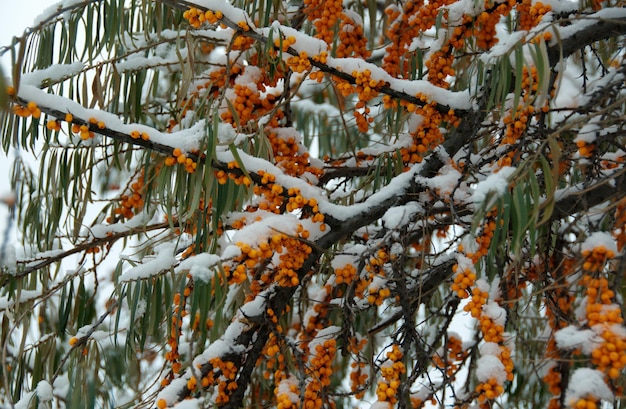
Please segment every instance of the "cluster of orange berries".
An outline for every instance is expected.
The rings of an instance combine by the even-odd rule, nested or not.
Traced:
[[[294,36],[290,36],[282,37],[281,35],[281,37],[274,39],[273,44],[274,43],[275,48],[282,50],[284,52],[286,52],[290,47],[296,43],[296,39]]]
[[[613,236],[617,243],[617,247],[618,251],[622,251],[626,245],[626,199],[621,199],[617,204],[614,217],[615,220],[614,225]]]
[[[591,157],[595,149],[595,144],[587,142],[581,139],[580,139],[576,141],[576,145],[578,149],[578,152],[581,157],[586,158]]]
[[[308,239],[310,233],[299,223],[296,231],[297,237],[282,235],[283,239],[281,245],[285,247],[286,251],[279,256],[279,264],[277,267],[277,273],[274,280],[281,286],[288,287],[296,286],[300,283],[297,272],[304,263],[308,256],[312,251],[311,247],[302,242],[299,238]]]
[[[335,37],[334,31],[337,21],[343,16],[343,4],[342,0],[332,0],[328,1],[320,0],[304,0],[304,6],[305,6],[303,11],[308,20],[312,22],[316,30],[315,37],[324,40],[328,44],[332,44]]]
[[[83,125],[73,124],[71,129],[73,133],[75,133],[79,134],[80,139],[84,141],[87,140],[91,139],[95,137],[95,133],[91,131],[89,126],[84,124]]]
[[[129,187],[130,192],[127,194],[123,194],[120,198],[120,206],[114,209],[113,210],[113,215],[118,216],[124,219],[129,219],[142,210],[144,206],[145,185],[144,178],[144,171],[142,169],[138,177]],[[111,223],[115,222],[116,217],[108,217],[106,222]]]
[[[357,362],[356,361],[351,363],[350,381],[351,389],[356,399],[360,399],[364,397],[365,393],[365,389],[364,386],[369,378],[368,374],[363,372],[367,365],[366,363],[361,361]]]
[[[318,82],[319,83],[321,83],[324,78],[325,75],[323,71],[319,70],[314,70],[309,74],[309,78]],[[312,57],[313,61],[325,64],[327,63],[327,58],[328,54],[325,50],[318,55],[315,55]]]
[[[443,136],[439,128],[440,124],[447,122],[457,127],[459,120],[455,115],[453,109],[443,114],[439,112],[434,101],[430,101],[426,95],[418,94],[415,96],[421,101],[422,105],[417,105],[413,103],[405,101],[400,101],[400,105],[404,107],[410,113],[414,113],[421,116],[421,121],[416,129],[411,132],[413,139],[411,146],[401,149],[402,160],[405,164],[418,163],[422,161],[425,153],[433,149],[443,142]],[[391,107],[396,106],[394,102],[388,98],[383,98],[385,107]]]
[[[100,253],[100,247],[96,246],[95,247],[91,247],[86,250],[85,253],[88,254],[95,254]]]
[[[496,35],[496,26],[500,20],[501,17],[509,14],[513,7],[517,4],[516,0],[509,0],[499,4],[494,8],[490,10],[492,3],[488,0],[484,2],[486,11],[482,11],[476,19],[475,30],[473,34],[476,41],[476,46],[483,49],[488,50],[499,41]]]
[[[271,258],[273,254],[273,251],[270,244],[273,240],[269,242],[265,241],[260,243],[256,249],[246,243],[238,242],[235,244],[240,248],[242,255],[236,259],[239,263],[240,262],[232,273],[229,282],[234,283],[241,283],[247,279],[247,271],[252,269],[264,260]],[[276,235],[282,238],[283,235]],[[276,239],[277,241],[281,239]]]
[[[548,260],[545,267],[550,275],[552,280],[556,283],[551,295],[544,297],[548,300],[553,300],[557,302],[546,302],[546,315],[553,334],[558,330],[567,326],[568,322],[563,317],[567,316],[573,312],[573,302],[576,296],[571,292],[567,277],[576,270],[575,265],[576,261],[572,257],[568,257],[558,262],[560,268],[555,266],[556,262],[553,255]],[[548,404],[548,409],[561,409],[561,401],[560,396],[562,392],[561,383],[562,378],[561,367],[555,364],[549,368],[543,379],[553,397]],[[556,363],[561,361],[563,358],[553,335],[551,335],[547,343],[545,356]],[[539,265],[533,263],[526,273],[527,279],[531,280],[539,278],[538,269]]]
[[[46,123],[46,128],[49,130],[53,131],[57,131],[57,132],[61,130],[61,124],[59,121],[55,120],[48,120]]]
[[[14,114],[20,117],[26,118],[31,116],[36,119],[41,118],[41,111],[35,102],[31,101],[24,106],[17,104],[13,105],[12,110]]]
[[[502,325],[498,324],[487,314],[483,310],[477,318],[479,319],[481,332],[485,341],[494,344],[498,344],[499,353],[493,355],[502,363],[504,371],[506,375],[506,380],[512,381],[514,377],[513,374],[514,364],[511,355],[510,349],[506,346],[502,345],[504,341],[504,329]],[[476,386],[475,390],[478,395],[478,400],[482,405],[488,400],[492,400],[501,395],[504,391],[502,381],[495,376],[481,382]]]
[[[370,289],[367,299],[370,304],[378,306],[382,305],[385,299],[389,297],[391,293],[390,289],[385,287],[385,288]]]
[[[266,271],[258,280],[254,280],[251,284],[251,293],[248,297],[253,297],[260,292],[264,285],[275,282],[284,287],[290,287],[299,285],[298,270],[312,251],[311,247],[303,243],[300,239],[307,239],[310,233],[299,223],[294,237],[283,233],[276,233],[267,241],[260,243],[257,248],[253,248],[249,245],[244,243],[237,243],[243,253],[232,261],[237,264],[234,269],[229,265],[225,265],[224,268],[230,283],[240,283],[246,280],[248,276],[248,271],[272,258],[274,253],[279,253],[278,264],[273,271]]]
[[[320,176],[324,171],[311,165],[309,153],[305,151],[301,152],[301,145],[290,129],[277,129],[275,128],[270,130],[267,136],[272,148],[273,155],[277,166],[282,169],[285,173],[296,177],[308,172],[315,176]]]
[[[610,379],[617,379],[622,371],[626,366],[626,337],[621,333],[615,331],[613,326],[619,326],[624,322],[619,305],[612,302],[616,294],[609,287],[608,281],[605,277],[594,278],[587,274],[581,279],[581,284],[586,290],[586,311],[587,325],[597,331],[602,341],[591,353],[591,361],[601,371],[605,372]]]
[[[362,358],[358,358],[350,364],[351,369],[350,372],[350,381],[351,389],[354,394],[355,398],[360,399],[364,396],[367,382],[369,375],[365,371],[367,367],[367,363]],[[358,357],[361,352],[368,342],[364,337],[359,340],[355,337],[349,337],[348,351]]]
[[[488,408],[492,406],[487,403],[487,401],[491,401],[501,395],[504,391],[504,387],[502,383],[503,379],[501,379],[497,376],[492,376],[476,385],[475,391],[477,394],[477,398],[481,408]],[[503,363],[506,376],[506,380],[511,381],[513,380],[513,363],[509,349],[501,345],[499,347],[499,353],[495,356]]]
[[[497,344],[499,349],[498,354],[495,354],[503,365],[507,380],[512,381],[514,365],[509,348],[503,345],[504,339],[504,328],[502,324],[497,323],[495,318],[491,315],[499,313],[499,306],[491,304],[490,313],[486,313],[484,306],[486,305],[489,295],[486,288],[481,284],[477,283],[472,290],[472,297],[464,307],[464,311],[470,312],[471,316],[479,320],[480,329],[485,342]],[[490,378],[478,384],[476,388],[478,395],[478,399],[481,404],[487,400],[491,400],[498,396],[504,391],[500,381],[495,378]],[[502,310],[503,315],[506,312]]]
[[[388,359],[381,367],[381,372],[383,379],[378,382],[376,393],[378,400],[382,402],[388,402],[393,405],[397,402],[397,396],[398,390],[401,384],[401,377],[406,371],[405,364],[400,360],[403,358],[403,354],[398,345],[394,344],[391,351],[387,352],[386,356]]]
[[[266,84],[275,82],[276,79],[270,80],[267,73],[253,66],[241,67],[234,64],[229,70],[222,68],[214,71],[210,74],[211,80],[206,86],[211,85],[211,91],[217,98],[221,88],[227,84],[231,85],[228,90],[227,96],[231,109],[225,109],[221,112],[220,116],[223,121],[234,126],[246,126],[255,121],[275,108],[275,103],[279,97],[267,91],[262,98],[261,93],[266,91]],[[268,125],[277,125],[280,117],[284,115],[281,110],[276,110]],[[238,44],[238,40],[248,39],[253,42],[255,41],[244,36],[235,37],[234,45]],[[225,75],[229,71],[230,79]],[[244,72],[249,75],[241,76]]]
[[[95,137],[95,133],[91,131],[90,125],[96,126],[99,129],[105,129],[105,124],[101,121],[99,121],[95,118],[89,118],[88,123],[91,125],[85,124],[81,125],[77,124],[72,124],[71,129],[73,133],[79,134],[81,140],[87,140],[91,139]]]
[[[448,334],[446,341],[446,351],[436,353],[432,356],[432,360],[435,367],[446,371],[446,375],[452,380],[454,379],[456,371],[459,369],[460,363],[464,361],[468,353],[463,348],[463,343],[460,337],[455,334]]]
[[[589,249],[585,249],[581,251],[581,254],[584,258],[583,269],[589,272],[598,272],[602,270],[606,264],[607,260],[611,259],[615,257],[615,252],[611,249],[606,248],[604,245],[599,245]]]
[[[452,268],[454,275],[454,280],[451,286],[452,291],[456,293],[459,298],[463,299],[468,298],[470,294],[469,289],[473,286],[475,282],[477,277],[475,271],[467,267],[463,268],[459,268],[459,264],[455,264]]]
[[[311,340],[317,335],[318,331],[323,329],[326,325],[328,321],[329,310],[328,306],[331,299],[331,294],[332,290],[330,285],[326,284],[322,291],[322,296],[316,299],[312,311],[309,308],[309,313],[300,333],[298,335],[298,340],[302,346],[302,350],[308,353],[308,346]]]
[[[435,85],[444,88],[449,88],[449,83],[445,80],[449,76],[454,76],[455,70],[451,67],[454,61],[454,57],[450,51],[448,46],[446,46],[441,50],[433,53],[430,58],[425,63],[425,65],[428,69],[428,81]]]
[[[536,26],[541,20],[544,15],[551,11],[551,6],[538,1],[532,5],[532,0],[523,0],[516,6],[519,20],[519,26],[520,30],[529,30]]]
[[[309,409],[319,409],[323,407],[322,392],[323,388],[327,387],[331,384],[332,369],[332,365],[336,352],[336,339],[328,339],[315,345],[315,351],[309,355],[309,364],[307,371],[310,375],[309,379],[305,387],[303,398],[302,407]]]
[[[340,58],[349,57],[358,57],[365,59],[371,55],[371,51],[367,49],[367,42],[362,25],[358,24],[344,13],[341,16],[342,21],[339,27],[338,42],[335,52],[336,56]]]
[[[482,312],[482,307],[486,304],[488,297],[488,291],[482,290],[476,285],[472,290],[472,296],[469,301],[464,307],[464,311],[469,312],[473,318],[477,318],[481,316]]]
[[[209,360],[209,362],[213,368],[213,372],[221,373],[219,379],[217,396],[215,398],[215,403],[219,405],[226,403],[230,400],[230,394],[237,389],[237,384],[235,381],[238,369],[234,363],[230,361],[223,361],[220,357],[216,357]],[[210,376],[209,380],[209,384],[215,383],[212,380]]]
[[[389,262],[391,258],[386,248],[380,248],[368,261],[365,266],[365,269],[368,273],[368,280],[362,279],[357,286],[356,294],[360,294],[369,285],[367,300],[370,304],[379,306],[382,305],[383,301],[391,295],[391,291],[388,287],[372,286],[370,284],[375,276],[385,277],[384,265]]]
[[[329,339],[320,344],[315,345],[315,353],[310,359],[310,365],[314,379],[319,380],[323,387],[329,386],[331,382],[332,368],[333,359],[336,353],[336,339]]]
[[[134,131],[131,131],[130,136],[132,139],[138,140],[136,139],[141,139],[145,141],[148,141],[150,138],[148,133],[144,132],[140,132],[136,130],[132,130]],[[98,126],[101,130],[100,126],[100,123],[98,123]]]
[[[385,81],[381,80],[376,80],[371,77],[371,72],[368,68],[362,71],[355,70],[351,73],[355,80],[356,90],[359,100],[366,102],[374,98],[378,95],[377,89],[385,85]]]
[[[162,379],[161,384],[163,387],[169,384],[171,379],[175,374],[179,374],[182,368],[182,363],[179,362],[180,354],[178,350],[178,341],[182,331],[182,319],[187,313],[186,308],[185,310],[186,300],[191,292],[191,287],[187,286],[182,296],[178,293],[174,294],[173,301],[173,309],[171,325],[167,343],[171,350],[165,353],[165,359],[171,366],[171,372],[166,378]]]
[[[574,402],[569,405],[574,409],[598,409],[598,404],[599,406],[600,401],[597,397],[590,395],[580,398]]]
[[[495,221],[496,213],[497,209],[495,208],[486,213],[485,218],[484,217],[485,222],[482,227],[482,230],[476,238],[476,240],[478,247],[474,253],[469,256],[475,262],[482,257],[488,255],[489,248],[495,232],[497,226]]]
[[[483,339],[487,342],[499,343],[503,342],[504,327],[498,324],[490,317],[483,313],[480,317],[480,328],[483,335]]]
[[[243,185],[247,187],[250,187],[253,181],[246,175],[241,172],[226,172],[222,170],[219,170],[214,173],[219,184],[226,184],[229,178],[237,185]],[[230,170],[240,169],[239,165],[236,161],[232,161],[227,164],[227,168]]]
[[[356,276],[357,271],[353,264],[349,263],[342,267],[334,268],[335,276],[335,283],[338,285],[345,283],[348,284],[352,283],[352,282]]]
[[[324,223],[324,215],[320,213],[317,200],[314,198],[306,199],[301,194],[299,188],[289,188],[287,192],[288,197],[288,201],[286,205],[286,212],[292,212],[301,209],[306,208],[307,212],[310,216],[311,221],[315,223],[320,223],[319,227],[321,231],[326,231],[326,226]]]
[[[436,0],[428,3],[412,1],[405,2],[402,11],[398,10],[396,6],[390,6],[385,9],[385,14],[390,23],[387,35],[391,42],[386,48],[386,55],[384,59],[382,67],[391,75],[395,77],[399,76],[407,78],[411,75],[410,56],[403,60],[403,58],[408,51],[415,38],[419,38],[422,33],[434,26],[441,7],[452,3],[452,0]]]
[[[275,183],[275,177],[273,174],[260,170],[257,173],[261,180],[260,184],[256,184],[253,189],[254,194],[258,197],[262,197],[262,200],[255,206],[260,210],[266,211],[278,214],[281,212],[282,206],[284,199],[283,193],[285,189],[280,185]],[[238,228],[234,223],[233,228]],[[225,173],[222,177],[226,177]]]
[[[559,398],[561,393],[561,388],[560,384],[562,379],[561,374],[557,369],[556,366],[552,366],[548,371],[542,378],[548,387],[549,392],[554,396],[549,402],[548,409],[557,409],[561,407]]]
[[[277,399],[277,409],[289,409],[297,407],[299,402],[296,400],[292,400],[292,397],[299,397],[299,386],[295,383],[289,383],[288,387],[289,389],[288,393],[286,392],[281,393],[278,386],[275,388],[275,392]]]
[[[185,170],[189,173],[194,173],[197,168],[197,162],[193,161],[193,159],[184,154],[180,148],[174,148],[172,152],[172,156],[166,158],[164,162],[166,166],[172,166],[176,164],[184,165]]]
[[[206,22],[210,24],[215,24],[224,17],[221,11],[216,11],[208,10],[205,12],[194,7],[192,7],[183,13],[183,18],[187,19],[191,27],[198,28]]]
[[[355,85],[344,89],[348,89],[358,94],[358,100],[353,114],[355,117],[357,126],[360,132],[366,133],[369,128],[369,124],[373,122],[374,119],[368,116],[370,109],[366,104],[378,95],[378,89],[386,84],[384,81],[371,78],[371,72],[368,68],[362,71],[353,71],[352,75],[355,79]],[[362,113],[358,110],[363,109]]]
[[[311,69],[311,63],[308,54],[304,51],[300,51],[298,55],[289,57],[286,62],[287,66],[293,71],[297,73],[302,73]]]
[[[237,34],[232,41],[232,45],[231,50],[247,50],[256,42],[253,38],[245,35]],[[249,26],[244,22],[240,22],[241,25],[239,27],[244,31],[249,31]],[[243,24],[243,27],[248,27],[248,30],[244,30],[242,27]]]
[[[531,96],[531,91],[536,92],[539,87],[539,80],[537,68],[534,66],[530,67],[530,70],[528,67],[524,66],[522,73],[522,80],[521,87],[525,92],[523,98],[524,101],[529,101]]]
[[[235,98],[231,100],[232,107],[233,107],[237,116],[236,118],[231,111],[225,111],[221,114],[221,118],[226,122],[234,125],[237,121],[240,126],[245,126],[249,121],[257,119],[255,110],[258,106],[262,106],[262,102],[259,90],[243,84],[235,84],[233,90],[235,94]]]
[[[510,113],[503,118],[503,122],[506,127],[505,133],[500,144],[514,144],[518,142],[528,126],[529,118],[534,114],[534,106],[530,105],[524,106],[520,104],[514,114]],[[510,162],[505,164],[501,166],[510,165]],[[525,69],[524,73],[526,73]]]
[[[487,400],[492,400],[501,395],[504,391],[504,387],[500,384],[496,378],[490,378],[485,382],[478,384],[475,390],[478,394],[478,398],[477,398],[480,403],[483,403]]]
[[[273,331],[263,349],[263,356],[259,358],[257,364],[264,364],[265,368],[263,372],[264,379],[269,380],[273,372],[274,378],[274,382],[276,386],[275,391],[275,396],[280,393],[279,389],[281,385],[286,379],[286,373],[285,369],[286,365],[285,361],[285,357],[281,351],[281,348],[279,344],[279,339]],[[272,309],[268,309],[268,316],[271,317],[272,321],[276,324],[277,319]],[[283,332],[280,324],[275,327],[278,333]]]

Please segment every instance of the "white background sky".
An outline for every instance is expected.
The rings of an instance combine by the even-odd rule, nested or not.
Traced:
[[[30,26],[37,16],[39,16],[43,10],[56,2],[53,0],[0,0],[0,46],[4,46],[10,44],[13,37],[21,35],[26,27]],[[7,195],[10,191],[10,159],[5,156],[1,148],[0,151],[0,197]],[[7,208],[4,204],[0,204],[0,246],[4,240],[4,234],[7,217]],[[10,55],[0,58],[4,74],[9,76],[10,66]]]
[[[4,46],[10,43],[12,37],[21,34],[25,28],[32,24],[36,17],[40,15],[44,9],[57,2],[53,0],[0,0],[0,45]]]

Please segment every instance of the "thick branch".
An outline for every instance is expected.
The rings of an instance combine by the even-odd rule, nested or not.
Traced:
[[[595,23],[578,30],[561,41],[549,47],[548,54],[550,65],[553,68],[561,59],[569,56],[588,45],[601,40],[619,36],[626,34],[626,16],[610,19],[597,17],[597,14],[586,17],[581,17],[582,21],[589,19],[596,19]],[[569,28],[569,26],[561,27],[562,28]]]
[[[590,187],[576,191],[566,195],[555,203],[554,210],[551,220],[555,221],[580,212],[587,210],[617,197],[621,198],[626,196],[626,173],[623,171],[619,171],[611,178],[607,177],[606,179],[597,182]]]

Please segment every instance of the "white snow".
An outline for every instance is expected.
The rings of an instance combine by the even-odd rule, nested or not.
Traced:
[[[558,346],[560,349],[571,350],[581,348],[584,354],[589,354],[600,345],[603,340],[597,336],[596,332],[591,329],[579,329],[572,325],[569,326],[557,331],[554,336]]]
[[[85,68],[85,64],[81,62],[76,62],[71,64],[54,64],[45,69],[39,70],[24,74],[21,77],[21,84],[34,86],[39,88],[45,83],[55,83],[76,75]]]
[[[506,166],[501,168],[498,172],[490,174],[486,179],[478,183],[475,188],[472,197],[472,201],[475,203],[482,203],[485,201],[489,194],[495,194],[496,197],[502,195],[509,186],[508,178],[517,170],[513,167]]]
[[[17,299],[13,296],[7,295],[0,297],[0,310],[4,310],[8,309],[17,304],[25,302],[39,298],[42,294],[42,290],[22,290],[16,293]]]
[[[268,297],[268,291],[264,291],[256,296],[254,299],[244,304],[239,310],[244,317],[258,317],[262,315],[265,311],[266,301]]]
[[[214,276],[214,270],[212,270],[221,260],[219,255],[207,253],[199,253],[188,258],[180,262],[180,264],[176,267],[175,272],[188,271],[194,279],[198,279],[205,282],[210,282]]]
[[[615,240],[610,233],[606,232],[595,232],[590,234],[581,245],[581,252],[587,251],[591,251],[595,248],[602,247],[616,254],[618,253],[617,244]]]
[[[175,265],[177,261],[174,255],[175,253],[175,245],[167,243],[156,248],[154,256],[146,256],[143,263],[132,268],[123,273],[120,278],[120,282],[134,281],[151,277],[171,268]]]
[[[613,393],[611,391],[604,381],[604,374],[600,371],[589,368],[579,368],[574,371],[570,378],[566,394],[565,401],[569,404],[589,395],[596,398],[610,401],[614,399]]]
[[[404,205],[390,208],[383,216],[382,219],[383,225],[387,228],[393,230],[408,224],[415,215],[423,211],[423,207],[417,202],[410,202]]]
[[[559,38],[563,41],[590,26],[596,24],[598,20],[606,19],[604,20],[621,19],[626,17],[626,9],[621,7],[608,7],[586,16],[582,15],[572,20],[572,24],[565,26],[558,26]]]
[[[504,384],[507,378],[507,376],[505,368],[499,357],[492,355],[483,355],[477,360],[476,373],[477,379],[481,382],[487,382],[490,378],[495,378],[500,385]]]
[[[91,118],[93,118],[104,123],[107,129],[128,135],[133,131],[148,134],[151,142],[174,148],[177,147],[184,152],[188,152],[194,149],[198,149],[201,141],[205,138],[206,128],[206,124],[205,120],[198,120],[192,127],[175,132],[169,133],[163,133],[158,131],[152,127],[141,124],[124,124],[118,116],[107,112],[95,109],[88,109],[73,100],[58,95],[50,94],[34,86],[25,83],[21,83],[17,95],[27,101],[33,101],[40,107],[48,107],[64,113],[71,113],[75,119],[80,119],[86,122]]]
[[[48,381],[44,380],[41,380],[37,385],[36,389],[37,397],[42,401],[52,401],[53,399],[53,391],[52,387]]]
[[[483,312],[487,317],[491,318],[496,325],[504,326],[506,322],[507,315],[505,309],[492,300],[489,300],[483,307]]]
[[[480,55],[480,59],[484,62],[488,64],[492,64],[496,62],[501,57],[508,54],[524,40],[528,32],[522,31],[517,31],[512,33],[504,39],[500,39],[500,41],[492,47],[489,51],[485,53]]]
[[[235,23],[246,22],[249,26],[251,30],[255,30],[255,27],[251,19],[246,12],[236,7],[224,0],[193,0],[187,2],[190,4],[194,4],[199,7],[203,7],[210,10],[217,11],[221,11],[224,17]]]
[[[463,193],[463,189],[459,189],[459,181],[462,180],[463,176],[457,169],[450,164],[445,164],[436,176],[429,178],[419,177],[421,176],[416,177],[416,181],[421,184],[428,187],[433,190],[437,190],[439,196],[446,197],[450,197],[454,191],[458,198]]]
[[[24,393],[24,394],[20,400],[13,405],[13,409],[28,409],[30,408],[30,404],[32,400],[35,396],[35,391],[31,391],[31,392]]]
[[[63,10],[82,5],[86,3],[86,0],[62,0],[55,4],[46,8],[43,12],[34,19],[33,26],[37,26],[52,19],[56,16]],[[66,19],[69,17],[64,12],[64,18]]]

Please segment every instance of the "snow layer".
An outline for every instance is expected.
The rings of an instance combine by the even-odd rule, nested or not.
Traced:
[[[492,173],[484,180],[478,183],[472,196],[472,201],[475,203],[483,203],[489,194],[495,194],[496,196],[500,196],[505,192],[509,185],[508,178],[515,172],[516,168],[505,166],[500,169],[497,173]]]
[[[120,278],[120,282],[133,281],[151,277],[163,271],[171,268],[178,262],[174,256],[175,252],[175,246],[168,243],[158,247],[155,251],[155,255],[151,257],[149,256],[143,259],[148,261],[135,267],[134,267],[122,274]]]
[[[555,339],[559,348],[566,350],[571,350],[581,348],[584,354],[589,354],[596,348],[597,348],[602,341],[593,330],[589,329],[582,330],[570,325],[560,330],[555,333]]]
[[[573,403],[579,399],[588,395],[609,401],[613,399],[613,394],[604,381],[604,374],[600,371],[588,368],[577,368],[571,377],[566,393],[566,397],[565,401],[568,403],[572,402]]]
[[[581,245],[581,251],[592,251],[594,248],[603,247],[607,250],[611,251],[616,255],[618,251],[617,248],[617,244],[615,240],[610,233],[604,232],[594,232],[586,238],[584,242]]]

